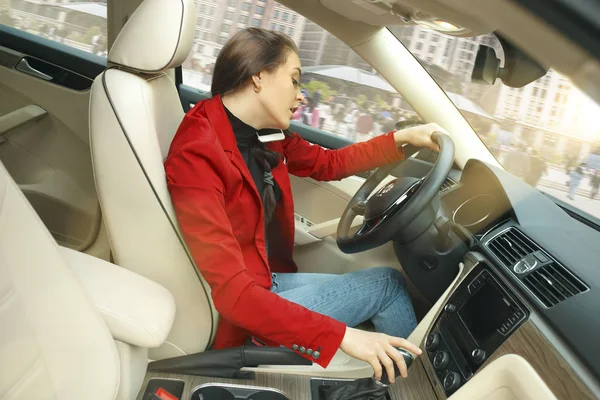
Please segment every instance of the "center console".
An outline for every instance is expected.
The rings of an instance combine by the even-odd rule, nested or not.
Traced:
[[[425,350],[440,384],[448,397],[469,380],[487,359],[528,317],[528,311],[524,305],[491,268],[484,263],[480,263],[469,273],[452,295],[441,312],[426,339]]]

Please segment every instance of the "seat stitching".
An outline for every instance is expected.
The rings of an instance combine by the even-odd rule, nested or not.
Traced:
[[[155,330],[140,323],[126,316],[116,312],[107,309],[101,306],[96,306],[100,311],[104,313],[114,317],[124,322],[129,323],[140,328],[145,331],[151,336],[154,341],[160,341],[158,334]]]
[[[165,343],[172,346],[173,347],[178,350],[184,355],[189,354],[182,349],[173,343],[168,341],[169,340],[165,340],[164,343]]]

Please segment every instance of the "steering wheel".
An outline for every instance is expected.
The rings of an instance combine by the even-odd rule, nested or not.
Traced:
[[[389,182],[369,198],[371,194],[390,173],[401,164],[404,160],[377,169],[364,183],[352,198],[341,216],[337,229],[337,245],[345,253],[356,253],[380,246],[395,237],[412,223],[434,199],[451,169],[454,159],[454,144],[451,138],[444,133],[434,132],[431,139],[440,146],[440,152],[432,169],[426,177],[420,179],[412,177],[400,177]],[[352,222],[358,215],[363,216],[363,223],[355,233],[350,236],[350,231]]]

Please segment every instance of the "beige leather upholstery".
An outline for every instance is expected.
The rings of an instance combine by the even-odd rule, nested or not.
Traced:
[[[61,246],[60,251],[64,258],[70,266],[104,320],[114,339],[132,345],[145,348],[152,348],[160,346],[166,338],[171,328],[175,313],[175,305],[173,297],[166,289],[154,282],[123,268],[97,258]]]
[[[196,10],[192,0],[145,0],[128,21],[116,39],[108,55],[108,61],[137,71],[149,73],[162,71],[179,66],[184,62],[190,51],[195,31],[196,19]]]
[[[497,359],[484,368],[449,398],[449,400],[558,400],[533,367],[521,356],[514,354],[508,354]]]
[[[175,314],[175,305],[173,297],[166,289],[156,283],[123,268],[89,255],[66,248],[59,247],[61,254],[90,298],[96,309],[102,317],[115,342],[120,364],[120,383],[116,400],[130,400],[136,397],[143,383],[148,363],[148,349],[160,346],[168,336]]]
[[[177,311],[172,329],[164,345],[149,352],[152,359],[160,359],[203,351],[211,344],[216,329],[217,315],[211,303],[208,286],[201,278],[178,231],[176,220],[168,192],[163,164],[173,137],[184,115],[177,90],[172,79],[161,69],[178,65],[189,51],[191,42],[187,39],[195,30],[195,8],[192,0],[146,0],[141,4],[117,39],[109,59],[122,65],[118,68],[112,68],[97,77],[92,88],[90,111],[90,139],[97,190],[115,261],[118,265],[144,276],[164,286],[174,295]],[[161,40],[149,33],[159,25]],[[172,29],[181,30],[181,39],[174,35]],[[139,74],[136,70],[150,71],[155,73]],[[168,56],[174,52],[173,61]],[[173,17],[176,11],[180,17]]]
[[[120,363],[120,376],[121,376],[118,394],[116,400],[132,400],[136,398],[143,384],[148,364],[148,349],[142,347],[134,346],[119,341],[115,341]]]
[[[0,165],[0,398],[15,400],[74,399],[111,400],[116,398],[119,385],[119,360],[113,339],[94,306],[61,256],[57,244],[7,172],[4,166]]]

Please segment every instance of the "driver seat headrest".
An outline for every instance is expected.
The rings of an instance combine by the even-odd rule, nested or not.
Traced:
[[[144,0],[129,19],[117,37],[108,55],[108,61],[126,68],[145,73],[158,73],[168,69],[178,67],[184,62],[191,50],[196,24],[196,10],[193,0]]]

